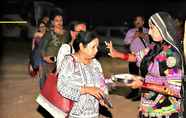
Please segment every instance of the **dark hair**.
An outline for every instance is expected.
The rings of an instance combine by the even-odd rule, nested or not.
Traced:
[[[86,23],[85,22],[77,21],[73,21],[69,24],[69,28],[68,26],[69,30],[74,31],[75,30],[75,26],[79,25],[80,24],[85,24],[86,26]]]
[[[145,21],[145,18],[143,16],[139,15],[135,16],[133,19],[133,21],[136,21],[138,17],[142,18],[143,21]]]
[[[57,9],[52,10],[52,11],[50,15],[50,20],[55,20],[53,19],[57,16],[62,16],[62,18],[64,14],[63,13],[63,12],[56,8]]]
[[[99,37],[95,32],[90,32],[86,31],[88,32],[79,32],[76,38],[73,43],[73,47],[76,53],[77,52],[81,49],[80,48],[79,46],[81,42],[85,47],[88,43],[89,43],[96,38],[100,38]]]

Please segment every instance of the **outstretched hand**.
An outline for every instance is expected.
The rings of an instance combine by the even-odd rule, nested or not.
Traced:
[[[106,48],[110,50],[109,51],[108,55],[114,58],[117,57],[117,51],[114,49],[111,41],[107,42],[105,41]]]
[[[51,59],[52,56],[46,56],[42,58],[44,59],[43,60],[48,63],[50,63],[48,64],[54,63]]]
[[[142,77],[138,76],[135,76],[131,79],[133,79],[132,83],[126,84],[127,87],[130,87],[134,89],[139,88],[141,88],[143,84]]]

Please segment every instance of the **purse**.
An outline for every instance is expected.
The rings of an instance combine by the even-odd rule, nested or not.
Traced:
[[[36,102],[41,106],[47,111],[55,118],[67,118],[68,116],[68,114],[64,112],[55,106],[43,96],[40,94],[39,94],[36,99]]]
[[[41,95],[47,99],[52,104],[64,112],[68,114],[69,114],[73,106],[74,102],[71,100],[62,96],[58,91],[57,88],[57,80],[58,78],[56,74],[51,73],[47,76],[49,77],[47,78],[43,87],[41,90]]]

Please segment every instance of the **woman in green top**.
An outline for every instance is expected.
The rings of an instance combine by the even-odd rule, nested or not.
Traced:
[[[65,41],[66,36],[67,32],[63,27],[63,15],[62,17],[61,13],[57,13],[53,14],[51,19],[52,21],[53,28],[45,34],[41,43],[40,48],[41,55],[44,62],[42,66],[42,70],[40,76],[40,87],[41,89],[47,77],[48,73],[53,72],[55,71],[56,67],[56,57],[58,53],[58,51],[60,47]]]

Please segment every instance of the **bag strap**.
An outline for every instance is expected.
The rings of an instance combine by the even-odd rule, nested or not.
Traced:
[[[85,84],[86,76],[86,75],[82,68],[82,67],[81,63],[78,63],[79,69],[80,69],[80,73],[81,77],[83,80],[84,88],[85,86],[86,82]],[[73,57],[70,53],[69,57],[70,55],[73,59],[74,64],[75,64],[75,60],[74,55]],[[59,76],[58,75],[61,70],[60,68],[59,72],[54,73],[57,75],[55,76]]]
[[[140,37],[139,37],[145,48],[147,48],[147,47],[144,40]]]
[[[81,63],[78,63],[79,69],[80,69],[80,73],[81,77],[83,80],[84,88],[86,83],[86,81],[85,83],[86,77],[86,75],[82,68],[82,67]],[[75,60],[74,56],[70,54],[70,55],[73,59],[73,62],[75,62]]]
[[[70,49],[70,50],[71,55],[73,50],[71,45],[69,43]]]

